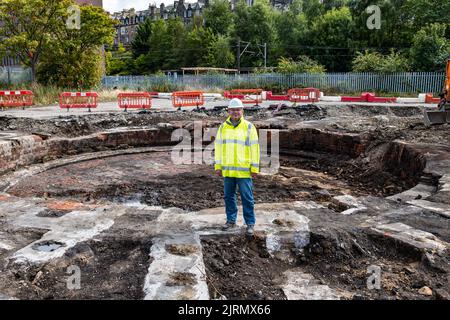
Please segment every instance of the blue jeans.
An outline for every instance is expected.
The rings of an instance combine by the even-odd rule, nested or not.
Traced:
[[[227,222],[232,223],[236,223],[238,210],[237,206],[236,191],[236,187],[239,186],[239,190],[241,197],[243,208],[243,214],[246,225],[255,225],[254,203],[253,192],[253,183],[251,178],[242,178],[224,177],[224,197],[226,209]]]

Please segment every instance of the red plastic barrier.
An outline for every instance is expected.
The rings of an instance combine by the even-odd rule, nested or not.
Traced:
[[[204,104],[204,97],[203,92],[199,91],[193,91],[187,92],[176,92],[172,93],[172,101],[173,107],[177,108],[186,107],[197,106],[197,107],[205,105]]]
[[[224,96],[225,98],[230,99],[237,98],[242,100],[244,99],[244,95],[242,94],[231,94],[230,91],[224,91]]]
[[[294,102],[318,102],[320,97],[320,92],[318,89],[314,88],[293,88],[288,91],[288,95],[289,101]]]
[[[88,108],[90,113],[91,108],[96,108],[98,105],[97,98],[98,100],[98,94],[95,92],[62,92],[59,97],[59,104],[61,109],[66,108],[68,112],[70,108]]]
[[[384,103],[393,103],[397,102],[397,98],[395,97],[388,97],[390,98],[384,97],[376,97],[375,94],[371,93],[367,93],[366,96],[367,102]]]
[[[241,99],[243,104],[253,104],[257,105],[262,102],[262,89],[234,89],[229,91],[228,99],[229,98],[230,99],[234,98],[238,98]]]
[[[132,93],[119,93],[118,96],[118,100],[119,108],[123,108],[126,112],[128,110],[127,109],[131,108],[150,109],[152,105],[151,104],[151,97],[150,93],[146,92],[134,92]]]
[[[267,91],[266,94],[266,100],[275,101],[288,101],[289,99],[288,95],[273,95],[271,91]]]
[[[0,91],[0,106],[1,108],[8,107],[21,107],[24,109],[28,106],[32,106],[33,104],[33,98],[34,96],[32,91],[26,90],[16,90],[12,91]]]
[[[366,102],[368,101],[367,96],[367,94],[371,94],[369,93],[365,92],[361,94],[362,95],[358,97],[354,96],[342,96],[341,98],[341,102]]]
[[[367,92],[363,92],[360,97],[344,96],[341,97],[341,102],[364,102],[385,103],[393,103],[397,102],[397,98],[395,97],[376,97],[374,93]]]
[[[438,104],[440,102],[441,98],[435,98],[434,99],[433,94],[429,93],[430,94],[426,94],[425,99],[425,103],[429,103]]]

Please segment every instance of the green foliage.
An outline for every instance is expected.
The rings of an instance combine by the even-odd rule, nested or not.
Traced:
[[[356,57],[353,59],[352,64],[352,71],[355,72],[377,72],[379,67],[382,63],[383,57],[380,53],[376,52],[370,52],[366,50],[364,53],[358,52],[357,53]]]
[[[2,38],[0,51],[4,51],[12,56],[17,56],[23,64],[31,68],[32,72],[32,81],[35,82],[36,67],[46,47],[58,33],[60,30],[64,29],[68,15],[67,8],[74,3],[70,0],[2,0],[0,3],[0,21],[4,22],[0,29],[0,38]]]
[[[383,55],[377,52],[369,52],[367,50],[363,53],[358,52],[356,57],[352,60],[352,71],[357,72],[366,72],[387,73],[404,72],[409,71],[409,66],[407,58],[397,52],[391,51],[391,53],[387,55]]]
[[[62,28],[59,32],[46,46],[42,54],[37,70],[38,82],[45,84],[53,84],[62,87],[70,87],[89,88],[95,86],[99,83],[104,72],[105,62],[103,56],[102,44],[111,44],[113,40],[114,29],[113,22],[103,9],[93,6],[80,6],[81,14],[81,24],[79,29]]]
[[[132,45],[132,49],[133,57],[136,58],[143,54],[146,54],[149,50],[151,46],[149,41],[152,34],[152,23],[151,19],[145,19],[145,21],[137,27],[135,38],[133,40]]]
[[[445,38],[445,30],[448,25],[435,23],[426,26],[419,30],[419,32],[414,36],[410,54],[413,70],[418,71],[439,71],[445,69],[445,59],[450,53],[450,44],[449,40]]]
[[[234,55],[230,48],[230,39],[220,34],[211,45],[209,49],[208,64],[209,66],[223,68],[228,68],[233,67],[235,60]]]
[[[306,50],[301,47],[308,43],[309,39],[309,29],[307,16],[302,11],[301,7],[302,1],[300,0],[295,0],[287,12],[278,14],[275,17],[275,28],[277,35],[278,42],[277,46],[279,50],[275,53],[279,56],[290,57],[295,57],[301,54]]]
[[[207,66],[208,64],[209,47],[216,42],[215,37],[210,28],[196,27],[187,34],[185,40],[183,49],[187,51],[187,55],[185,53],[184,66],[188,67]]]
[[[273,43],[276,39],[276,34],[274,26],[275,15],[267,0],[255,0],[254,6],[247,6],[245,2],[242,0],[237,4],[235,11],[235,23],[234,38],[251,43],[252,45],[247,48],[255,53],[251,55],[242,55],[241,65],[250,66],[261,66],[263,62],[262,63],[263,56],[261,47],[256,46],[266,43]],[[268,47],[272,50],[277,49],[274,47]]]
[[[312,25],[311,32],[314,36],[311,36],[312,44],[321,48],[319,49],[313,49],[310,55],[326,66],[327,69],[337,71],[344,71],[348,70],[351,60],[350,48],[353,48],[352,31],[354,25],[352,16],[348,7],[343,7],[339,9],[333,9],[316,19]]]
[[[139,63],[139,59],[144,56],[143,55],[134,60],[131,52],[127,51],[120,43],[117,51],[110,51],[106,52],[106,75],[128,75],[137,73],[135,69],[136,64]]]
[[[210,28],[214,34],[228,36],[233,28],[233,14],[228,0],[213,0],[208,7],[204,10],[203,15],[205,22],[205,27]]]
[[[298,57],[297,61],[292,60],[291,58],[287,58],[281,57],[278,63],[277,70],[279,73],[283,73],[287,74],[292,73],[325,73],[326,71],[325,67],[307,56],[302,55]]]
[[[152,74],[160,70],[178,70],[183,67],[195,67],[204,66],[229,68],[235,66],[237,61],[237,42],[242,41],[241,50],[250,42],[240,61],[241,67],[249,67],[260,72],[277,69],[282,73],[299,72],[321,73],[325,72],[348,71],[388,73],[406,71],[437,71],[445,68],[445,58],[449,54],[450,24],[446,12],[450,12],[450,0],[440,0],[438,10],[435,0],[294,0],[286,11],[276,10],[269,4],[269,0],[256,0],[251,7],[241,0],[232,11],[228,0],[212,0],[201,16],[195,16],[187,26],[180,19],[156,20],[147,19],[138,26],[130,51],[121,46],[115,51],[102,52],[102,45],[111,43],[114,32],[114,23],[100,7],[81,6],[82,22],[80,30],[66,28],[69,7],[75,0],[0,0],[0,20],[4,22],[0,29],[0,57],[5,55],[18,56],[22,63],[32,69],[33,81],[37,78],[41,83],[50,83],[59,86],[95,86],[104,70],[109,75]],[[367,19],[373,14],[365,10],[371,5],[377,5],[381,11],[381,28],[372,30],[367,27]],[[263,43],[267,43],[267,69],[262,68],[264,60]]]
[[[24,65],[30,67],[32,72],[32,81],[61,86],[92,86],[99,82],[103,72],[104,62],[101,46],[112,42],[114,33],[114,23],[103,9],[92,6],[82,6],[80,10],[81,24],[79,29],[69,27],[65,22],[69,22],[72,13],[67,9],[76,3],[71,0],[5,0],[0,3],[0,20],[4,22],[0,30],[0,37],[4,37],[1,43],[1,49],[11,55],[18,57]]]
[[[410,67],[408,59],[403,55],[398,52],[391,51],[391,53],[390,54],[385,56],[381,66],[380,73],[388,73],[405,72],[410,71]]]

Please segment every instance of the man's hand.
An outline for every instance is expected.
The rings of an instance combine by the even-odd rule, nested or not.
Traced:
[[[216,170],[215,172],[217,176],[222,177],[222,173],[221,170]]]
[[[257,177],[258,173],[251,173],[251,175],[252,179],[253,179]]]

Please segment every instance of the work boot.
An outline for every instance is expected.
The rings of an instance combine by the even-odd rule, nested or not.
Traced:
[[[253,236],[254,234],[254,225],[248,225],[246,229],[246,235],[249,236]]]
[[[222,226],[222,231],[225,231],[233,229],[237,227],[236,224],[237,223],[227,222],[226,223],[226,224]]]

